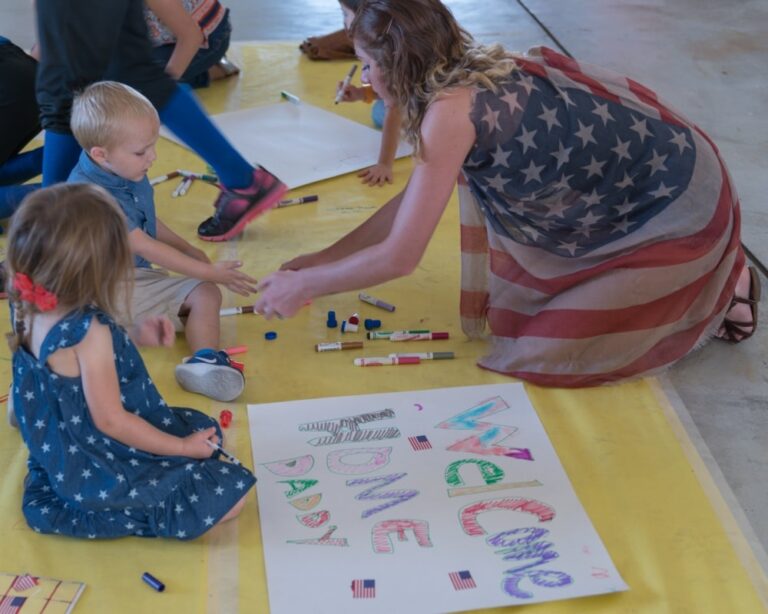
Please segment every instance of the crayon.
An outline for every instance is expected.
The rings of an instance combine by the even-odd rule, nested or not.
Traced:
[[[450,351],[444,352],[436,352],[414,353],[393,353],[389,354],[389,357],[405,358],[406,357],[415,357],[424,360],[431,360],[452,359],[455,357],[454,352]]]
[[[220,317],[252,313],[254,313],[254,305],[247,305],[245,306],[234,307],[226,308],[222,308],[219,313]]]
[[[338,342],[322,343],[316,344],[315,348],[317,352],[334,351],[353,349],[359,349],[363,347],[363,341],[350,341],[348,342]]]
[[[239,346],[234,346],[227,348],[223,350],[230,356],[247,352],[248,350],[247,345],[237,345]]]
[[[154,589],[159,592],[163,592],[165,589],[165,585],[159,580],[153,576],[149,572],[145,572],[142,576],[142,580]]]
[[[395,342],[426,340],[441,340],[449,338],[449,332],[427,332],[425,333],[410,333],[394,334],[389,337],[389,340]]]
[[[396,307],[381,300],[365,293],[360,292],[358,296],[359,300],[391,312],[395,311]]]
[[[363,367],[374,366],[407,365],[416,364],[420,364],[421,361],[419,357],[404,356],[404,357],[391,356],[385,357],[363,357],[354,359],[354,365]]]
[[[348,87],[357,69],[357,64],[353,64],[345,77],[339,90],[335,98],[334,104],[338,104],[341,100],[347,87]]]
[[[288,199],[279,201],[277,207],[279,208],[294,205],[302,204],[306,203],[315,202],[319,200],[319,196],[315,195],[308,195],[310,196],[299,197],[301,198]]]
[[[367,333],[367,339],[389,339],[393,335],[420,334],[430,333],[432,331],[425,329],[416,329],[412,330],[386,331],[371,331]]]
[[[292,103],[297,105],[301,103],[301,99],[297,96],[289,92],[282,90],[280,94],[282,98]]]
[[[169,173],[155,178],[150,181],[150,185],[153,186],[166,181],[172,179],[181,175],[180,171],[173,171]]]

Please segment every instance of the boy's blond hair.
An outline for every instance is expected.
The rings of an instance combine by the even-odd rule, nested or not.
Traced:
[[[94,147],[110,147],[116,145],[123,136],[127,124],[138,119],[151,119],[159,124],[159,117],[155,108],[145,96],[130,86],[115,81],[100,81],[88,86],[74,98],[70,123],[73,135],[84,150],[89,151]]]
[[[128,242],[127,225],[124,215],[112,196],[95,184],[70,183],[57,185],[36,191],[27,196],[12,218],[9,231],[5,264],[7,272],[7,292],[14,309],[15,332],[8,336],[11,348],[15,350],[24,340],[24,317],[39,311],[34,305],[21,300],[20,293],[14,287],[14,275],[22,272],[36,285],[55,295],[59,308],[70,311],[91,305],[111,314],[125,309],[118,301],[130,295],[123,284],[130,284],[133,277],[133,260]]]

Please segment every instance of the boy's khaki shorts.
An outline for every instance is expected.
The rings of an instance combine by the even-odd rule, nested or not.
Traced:
[[[130,303],[130,313],[122,312],[116,314],[118,323],[127,328],[136,321],[148,316],[166,315],[172,322],[176,331],[181,333],[184,329],[184,325],[179,316],[179,310],[191,292],[199,285],[206,282],[188,277],[172,275],[163,269],[136,268],[133,289],[132,299]]]

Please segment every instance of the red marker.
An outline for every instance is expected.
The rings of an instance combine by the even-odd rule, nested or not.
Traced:
[[[231,411],[225,409],[225,410],[221,411],[219,418],[220,423],[223,428],[228,428],[231,423],[233,415]]]

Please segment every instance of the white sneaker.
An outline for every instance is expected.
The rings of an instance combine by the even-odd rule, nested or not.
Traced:
[[[187,362],[178,365],[175,369],[175,376],[181,387],[188,391],[201,394],[218,401],[227,402],[236,399],[243,391],[245,384],[245,379],[243,373],[231,364],[229,357],[225,352],[208,349],[198,350]]]

